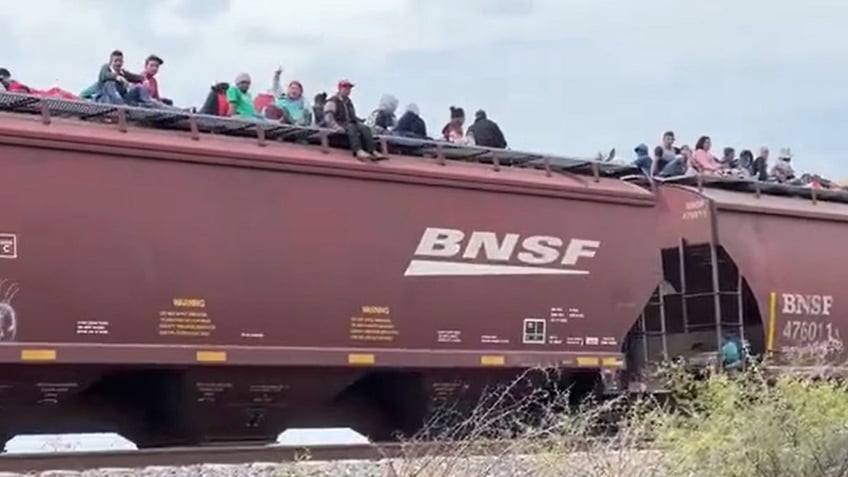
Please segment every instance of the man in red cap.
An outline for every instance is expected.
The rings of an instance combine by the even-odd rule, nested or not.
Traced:
[[[356,116],[356,112],[350,96],[354,84],[347,80],[341,80],[338,84],[338,92],[328,100],[324,108],[324,119],[327,127],[342,132],[346,132],[348,136],[351,150],[358,159],[382,159],[382,156],[375,152],[375,143],[372,131],[364,125],[362,120]]]

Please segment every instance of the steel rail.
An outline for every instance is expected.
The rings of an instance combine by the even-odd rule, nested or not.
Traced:
[[[67,452],[0,454],[0,472],[30,473],[55,470],[70,471],[80,471],[109,468],[142,468],[152,466],[167,466],[174,467],[210,464],[288,463],[301,461],[324,462],[347,460],[369,461],[393,458],[411,459],[443,455],[472,456],[496,456],[506,453],[520,451],[521,445],[516,443],[525,441],[498,440],[464,441],[419,441],[403,443],[383,443],[299,446],[273,445],[225,445],[86,452]],[[566,438],[549,441],[572,451],[588,450],[595,444],[616,446],[616,438]],[[650,449],[651,439],[637,439],[625,446],[637,450]],[[545,439],[541,439],[538,443],[542,444],[536,451],[543,451]]]
[[[282,463],[304,461],[373,460],[402,457],[413,458],[447,453],[463,446],[463,454],[474,455],[484,455],[508,448],[506,440],[479,444],[426,442],[298,446],[263,445],[210,446],[86,452],[62,452],[7,454],[0,455],[0,472],[39,472],[53,470],[76,471],[104,468],[141,468],[151,466],[187,466],[205,464],[246,464],[260,462]]]

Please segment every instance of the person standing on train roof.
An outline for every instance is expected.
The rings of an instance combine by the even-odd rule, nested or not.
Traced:
[[[303,95],[303,85],[298,81],[294,80],[289,83],[285,92],[282,90],[281,81],[282,67],[278,67],[274,72],[272,79],[272,90],[275,100],[274,105],[282,111],[283,117],[282,119],[284,123],[300,126],[308,126],[312,124],[312,111],[309,105],[305,101]]]
[[[337,94],[330,97],[324,107],[324,120],[327,127],[338,132],[345,132],[348,137],[351,151],[358,159],[382,159],[383,157],[375,151],[375,142],[371,129],[364,125],[361,119],[357,117],[354,105],[350,97],[354,84],[348,80],[342,80],[338,82]]]
[[[468,138],[476,145],[486,147],[500,149],[506,149],[507,143],[503,134],[498,124],[487,117],[487,113],[483,110],[478,110],[475,114],[475,122],[468,128],[467,133]]]
[[[229,108],[226,116],[248,119],[259,119],[261,118],[257,113],[254,107],[252,97],[249,91],[251,84],[251,78],[249,74],[245,73],[240,73],[235,79],[235,83],[228,88],[226,96]]]

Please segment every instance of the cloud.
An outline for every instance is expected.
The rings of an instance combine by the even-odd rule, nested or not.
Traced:
[[[698,135],[711,134],[716,145],[794,147],[801,167],[848,175],[840,163],[848,148],[838,139],[848,120],[848,90],[842,86],[848,70],[844,49],[848,36],[842,22],[848,17],[848,2],[837,0],[766,0],[691,2],[664,0],[377,0],[361,1],[339,0],[160,0],[115,2],[108,0],[29,0],[26,10],[0,10],[0,26],[4,31],[4,60],[19,78],[31,84],[48,86],[57,81],[74,91],[88,85],[112,48],[121,48],[133,65],[153,51],[167,59],[160,79],[164,91],[182,103],[198,104],[212,81],[232,78],[241,70],[252,73],[256,87],[263,90],[273,68],[282,63],[286,78],[303,80],[308,93],[331,89],[337,79],[347,76],[359,83],[354,97],[362,114],[373,107],[384,91],[420,105],[432,131],[440,130],[451,104],[463,105],[469,112],[483,107],[502,125],[513,147],[582,156],[615,146],[627,157],[638,142],[654,143],[665,129],[674,129],[683,142],[693,143]]]

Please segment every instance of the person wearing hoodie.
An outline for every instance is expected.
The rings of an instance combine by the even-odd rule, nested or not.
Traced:
[[[487,113],[483,110],[478,110],[475,114],[475,122],[468,128],[467,135],[473,137],[473,141],[476,145],[491,148],[504,149],[507,147],[507,143],[502,132],[497,123],[487,118]]]
[[[201,115],[202,114],[217,116],[226,116],[229,108],[226,96],[226,93],[230,86],[228,82],[219,82],[219,83],[212,85],[204,103],[200,110]]]
[[[423,139],[428,139],[426,125],[425,121],[420,116],[420,112],[418,106],[412,103],[407,106],[404,114],[400,117],[394,130],[394,133],[400,136],[411,137]]]
[[[315,125],[319,127],[325,127],[324,116],[324,108],[327,101],[328,96],[326,92],[322,92],[315,95],[312,108],[314,119],[315,117]]]
[[[649,154],[649,147],[645,144],[640,144],[634,148],[636,154],[636,158],[632,164],[642,170],[644,174],[650,177],[653,163],[653,158]]]
[[[790,148],[782,148],[776,162],[772,167],[770,174],[776,181],[781,183],[790,181],[795,179],[794,169],[791,164],[792,154]]]
[[[397,122],[395,114],[398,106],[398,99],[392,95],[388,94],[384,94],[381,98],[377,109],[372,112],[366,123],[376,134],[386,134],[395,127]]]
[[[278,68],[274,73],[272,81],[272,91],[275,98],[274,105],[281,110],[283,114],[282,121],[286,123],[301,126],[308,126],[312,124],[312,109],[305,101],[303,95],[303,85],[298,81],[291,81],[288,85],[286,92],[282,93],[281,80],[282,68]]]

